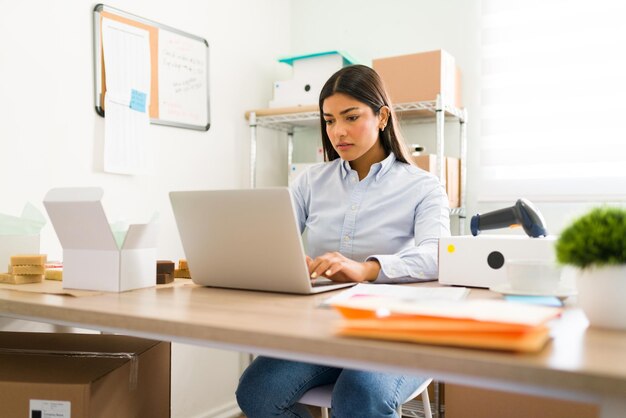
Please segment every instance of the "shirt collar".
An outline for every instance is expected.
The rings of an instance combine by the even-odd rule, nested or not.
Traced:
[[[373,164],[374,171],[377,182],[384,174],[386,174],[393,165],[396,160],[395,153],[391,152],[385,159],[380,162]],[[340,168],[342,177],[344,180],[352,170],[348,160],[341,160]]]
[[[396,160],[395,154],[392,151],[384,160],[379,163],[380,164],[380,168],[376,175],[376,179],[377,181],[389,171],[394,164]]]

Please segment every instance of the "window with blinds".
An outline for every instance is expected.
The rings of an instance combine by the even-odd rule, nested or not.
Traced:
[[[626,200],[626,2],[615,0],[582,1],[573,0],[483,0],[482,22],[481,132],[480,161],[482,181],[479,196],[480,200],[507,200],[521,196],[538,200]]]

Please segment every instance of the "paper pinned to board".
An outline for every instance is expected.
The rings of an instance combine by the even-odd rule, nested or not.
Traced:
[[[151,77],[149,31],[106,18],[102,18],[102,44],[105,66],[106,85],[105,104],[105,126],[104,171],[122,174],[150,174],[154,172],[154,162],[153,149],[148,142],[149,112]]]

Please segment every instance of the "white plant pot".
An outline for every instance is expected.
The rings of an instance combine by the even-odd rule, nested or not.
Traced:
[[[577,270],[576,278],[579,304],[587,316],[591,326],[595,327],[626,330],[626,264],[617,266],[597,267]]]

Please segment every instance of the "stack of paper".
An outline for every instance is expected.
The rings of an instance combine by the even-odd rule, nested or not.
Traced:
[[[360,283],[352,287],[328,298],[321,303],[322,306],[331,306],[338,302],[357,296],[383,296],[390,297],[407,302],[416,302],[438,300],[460,300],[465,298],[469,293],[469,289],[462,287],[434,287],[430,286],[426,287],[419,287],[383,284],[370,284]]]
[[[332,304],[345,317],[338,329],[339,335],[457,346],[529,352],[540,350],[549,339],[549,330],[545,323],[561,314],[559,308],[511,303],[501,300],[424,301],[417,304],[383,296],[362,296],[349,299]]]

